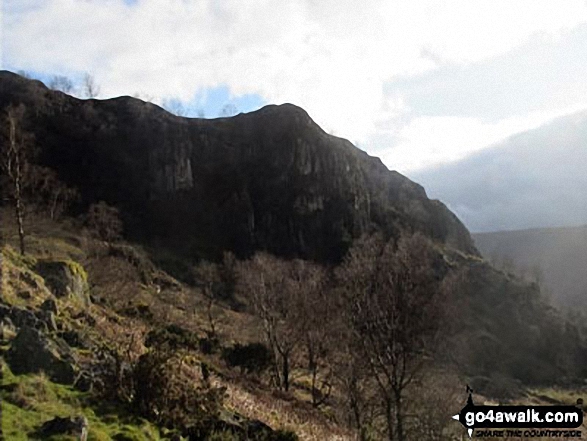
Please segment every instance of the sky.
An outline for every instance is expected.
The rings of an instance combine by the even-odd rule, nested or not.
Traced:
[[[367,152],[380,157],[387,166],[410,177],[456,163],[496,145],[514,134],[536,128],[558,117],[587,109],[587,0],[395,0],[158,0],[1,0],[0,68],[28,72],[41,79],[63,74],[77,81],[88,71],[100,86],[100,98],[131,94],[158,103],[177,103],[192,116],[217,117],[225,110],[247,112],[268,104],[293,103],[304,108],[325,131],[348,139]]]

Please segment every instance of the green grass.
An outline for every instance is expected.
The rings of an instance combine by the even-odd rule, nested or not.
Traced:
[[[3,277],[2,277],[0,289],[2,293],[3,302],[9,304],[23,307],[30,306],[31,303],[39,304],[50,295],[50,294],[44,283],[44,279],[32,270],[37,260],[33,257],[27,255],[22,256],[12,247],[5,245],[0,248],[0,254],[2,258],[0,264]],[[27,291],[32,295],[32,299],[26,300],[21,298],[16,294],[20,291]],[[32,285],[23,281],[24,277],[34,284]]]
[[[2,364],[3,377],[1,383],[3,433],[6,439],[18,441],[23,440],[34,439],[35,432],[44,422],[57,417],[66,417],[83,415],[88,419],[89,425],[88,441],[98,441],[115,439],[144,440],[160,440],[159,430],[147,421],[128,415],[124,410],[113,405],[108,407],[97,405],[92,400],[89,394],[80,392],[69,387],[53,383],[42,374],[14,376],[6,365]],[[63,436],[54,439],[65,440],[70,439]]]
[[[29,252],[39,258],[59,260],[70,260],[77,261],[85,258],[85,254],[79,247],[72,244],[63,238],[34,236],[29,236]]]

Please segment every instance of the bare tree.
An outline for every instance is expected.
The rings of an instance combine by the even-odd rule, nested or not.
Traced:
[[[232,103],[228,103],[221,109],[220,114],[220,116],[224,117],[228,117],[236,115],[238,112],[237,106]]]
[[[107,242],[111,242],[117,240],[122,236],[123,228],[123,224],[120,218],[120,214],[118,209],[109,205],[103,201],[91,205],[88,210],[87,219],[87,224],[96,234],[99,238]]]
[[[300,300],[294,305],[301,310],[299,315],[304,317],[304,327],[302,331],[302,342],[305,350],[307,365],[311,378],[311,387],[312,403],[314,407],[320,406],[330,395],[332,386],[331,381],[331,370],[327,364],[327,357],[330,352],[332,335],[329,331],[336,311],[336,307],[332,294],[327,288],[327,275],[325,270],[319,265],[307,261],[297,260],[292,262],[290,273],[291,294]]]
[[[57,174],[49,168],[37,166],[33,175],[35,191],[35,200],[38,207],[47,213],[51,220],[57,219],[67,208],[72,202],[79,198],[79,194],[77,190],[68,186],[58,179]]]
[[[202,292],[206,300],[206,308],[208,321],[210,328],[210,338],[214,338],[217,336],[216,331],[216,318],[214,315],[214,308],[217,298],[217,292],[221,281],[221,277],[218,265],[205,261],[202,262],[195,268],[196,276],[202,288]]]
[[[16,222],[18,231],[20,251],[23,256],[25,253],[25,242],[24,219],[25,214],[24,199],[25,189],[29,182],[31,173],[31,165],[30,160],[33,155],[34,144],[32,135],[24,131],[22,127],[25,112],[25,108],[22,104],[17,107],[13,106],[9,106],[6,112],[3,133],[1,149],[1,165],[6,182],[5,187],[7,188],[8,198],[14,205]]]
[[[183,105],[181,101],[177,99],[167,99],[163,101],[162,106],[164,109],[173,114],[180,117],[185,117],[189,113],[189,109]]]
[[[100,88],[97,84],[95,80],[94,76],[86,72],[83,79],[83,91],[86,97],[92,99],[98,96],[100,92]]]
[[[18,69],[17,74],[24,78],[28,79],[32,79],[32,75],[28,72],[24,70],[19,70]]]
[[[352,247],[339,273],[339,279],[344,289],[349,324],[379,392],[386,424],[387,435],[390,440],[405,441],[405,392],[423,368],[431,342],[437,336],[441,317],[441,292],[435,268],[435,256],[432,246],[426,238],[418,234],[401,238],[396,242],[383,240],[380,235],[364,239]]]
[[[223,258],[218,268],[220,281],[219,288],[219,297],[223,300],[231,302],[234,304],[237,303],[234,296],[237,280],[237,260],[235,254],[229,251],[225,251],[223,254]]]
[[[292,367],[292,358],[295,350],[302,340],[306,317],[302,313],[303,309],[299,307],[300,298],[297,293],[296,283],[291,280],[291,264],[265,253],[258,253],[250,261],[241,263],[238,270],[239,278],[237,288],[248,300],[254,312],[261,321],[266,342],[272,351],[274,359],[274,375],[278,388],[288,391],[290,386],[290,379]]]
[[[54,90],[63,92],[70,95],[74,88],[74,86],[71,80],[65,76],[56,75],[52,77],[52,78],[49,84],[49,87]]]

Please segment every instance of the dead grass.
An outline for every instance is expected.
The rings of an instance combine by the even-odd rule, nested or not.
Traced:
[[[281,398],[270,392],[262,389],[252,390],[236,382],[223,383],[217,384],[227,388],[226,407],[249,418],[257,419],[266,423],[275,429],[287,429],[295,431],[301,440],[313,441],[336,440],[356,440],[354,433],[330,421],[308,403],[303,403],[291,398],[287,400],[286,396]]]

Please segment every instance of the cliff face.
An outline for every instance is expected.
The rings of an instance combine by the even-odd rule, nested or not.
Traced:
[[[84,203],[104,200],[122,209],[129,236],[160,243],[194,255],[214,256],[224,249],[231,249],[242,256],[261,248],[284,256],[300,256],[325,261],[335,261],[341,258],[351,240],[376,228],[395,236],[401,230],[417,230],[466,253],[477,254],[468,231],[442,203],[428,199],[423,188],[396,172],[388,170],[378,158],[371,157],[345,140],[328,135],[315,124],[305,111],[293,105],[269,106],[248,114],[210,120],[177,117],[152,104],[128,97],[105,100],[80,100],[47,89],[40,82],[28,80],[8,72],[0,72],[0,109],[11,103],[23,103],[27,107],[28,125],[41,149],[41,161],[57,170],[62,180],[80,189]]]

